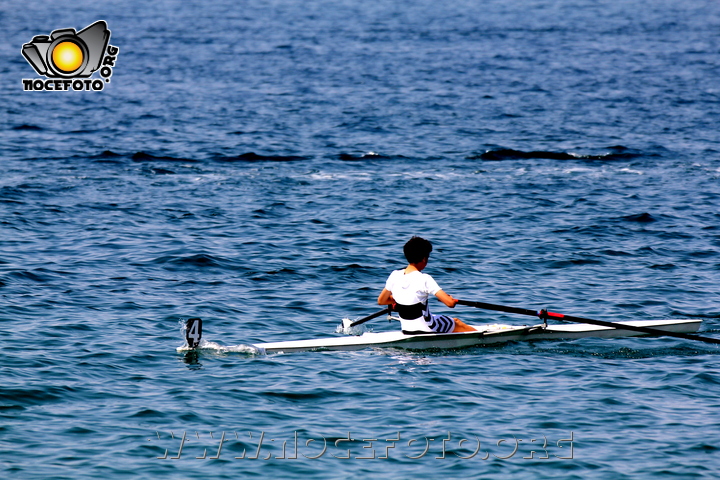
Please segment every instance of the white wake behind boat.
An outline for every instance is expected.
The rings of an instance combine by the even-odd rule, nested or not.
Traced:
[[[517,326],[501,324],[473,325],[478,331],[438,334],[406,334],[400,331],[380,332],[367,332],[358,336],[342,336],[313,339],[263,343],[258,343],[251,346],[261,352],[268,353],[315,351],[349,351],[370,348],[396,348],[414,350],[466,348],[470,347],[516,341],[575,339],[590,337],[610,338],[647,335],[647,333],[624,329],[621,325],[636,327],[651,328],[657,331],[685,334],[696,332],[700,327],[701,319],[686,319],[684,320],[657,320],[617,322],[618,328],[609,326],[580,323],[564,325],[552,325],[542,324],[531,326]],[[200,342],[202,334],[202,321],[196,317],[187,321],[186,337],[188,344],[203,347]]]

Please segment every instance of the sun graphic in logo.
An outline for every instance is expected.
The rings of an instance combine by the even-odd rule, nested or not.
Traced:
[[[63,41],[55,46],[52,53],[52,62],[57,68],[63,72],[69,73],[74,72],[82,66],[84,58],[83,52],[79,45],[71,41]]]

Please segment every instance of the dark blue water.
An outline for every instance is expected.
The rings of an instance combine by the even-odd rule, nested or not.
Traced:
[[[720,326],[720,59],[720,4],[710,1],[420,1],[120,2],[6,2],[0,6],[0,161],[0,334],[0,457],[3,478],[439,478],[716,478],[720,467],[720,373],[716,346],[671,338],[588,339],[426,352],[375,350],[261,356],[235,352],[250,343],[333,336],[342,317],[358,318],[378,310],[375,300],[389,272],[402,266],[402,244],[414,233],[432,239],[435,249],[428,270],[446,291],[461,298],[610,320],[702,318],[701,334],[717,337]],[[119,53],[112,77],[102,92],[23,92],[21,79],[38,77],[19,52],[25,42],[59,28],[80,28],[106,19]],[[182,321],[192,315],[204,318],[206,340],[232,348],[183,355]],[[459,307],[452,313],[471,323],[528,323],[534,320]],[[380,318],[367,325],[376,332],[398,328]]]

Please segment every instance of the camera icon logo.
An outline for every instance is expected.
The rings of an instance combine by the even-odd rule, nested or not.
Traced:
[[[100,68],[110,37],[110,32],[105,21],[100,20],[78,32],[71,28],[53,30],[50,35],[43,35],[35,36],[32,41],[23,45],[22,54],[38,74],[51,78],[87,78]]]

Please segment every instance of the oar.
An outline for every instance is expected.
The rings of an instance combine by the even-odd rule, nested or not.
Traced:
[[[609,322],[567,315],[551,312],[545,310],[537,311],[528,309],[512,307],[481,302],[458,300],[458,304],[477,308],[539,317],[544,320],[550,318],[565,321],[590,324],[618,329],[629,330],[659,336],[666,336],[699,341],[716,344],[720,344],[720,339],[682,333],[666,331],[653,328],[622,324],[615,322]]]
[[[346,326],[343,320],[344,328],[348,328],[356,326],[364,323],[368,321],[381,316],[384,314],[389,314],[392,312],[392,308],[390,305],[383,309],[361,319],[357,320],[353,322]]]

